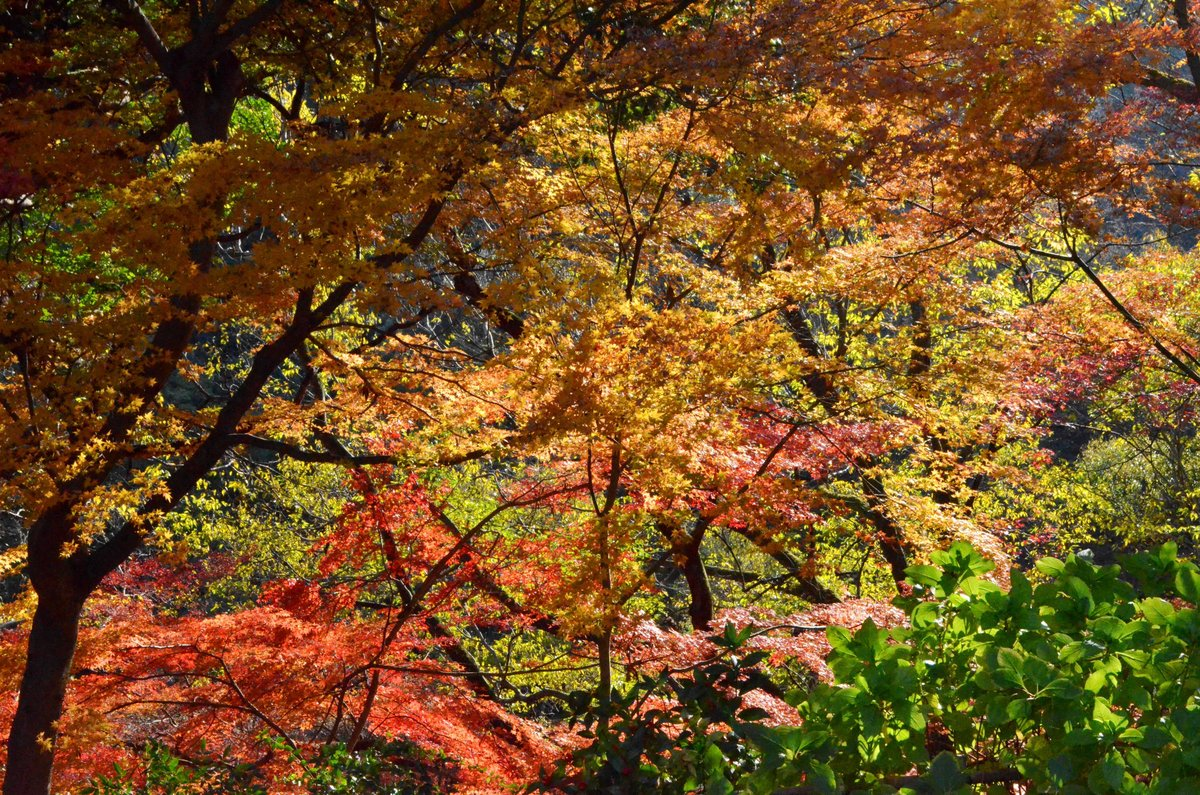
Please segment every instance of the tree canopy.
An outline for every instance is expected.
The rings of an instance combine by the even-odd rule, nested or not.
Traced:
[[[7,4],[0,12],[0,440],[1,592],[0,710],[8,726],[4,795],[58,791],[491,791],[528,785],[594,791],[785,792],[989,786],[1164,792],[1196,780],[1190,650],[1200,492],[1195,407],[1200,388],[1200,294],[1195,263],[1200,49],[1189,0],[1112,3],[1017,0],[527,0],[432,2],[58,0]],[[1178,588],[1166,595],[1145,572],[1155,564]]]

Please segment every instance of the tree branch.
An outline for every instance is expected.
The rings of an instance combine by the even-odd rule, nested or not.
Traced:
[[[239,39],[246,35],[256,27],[276,13],[282,4],[282,0],[268,0],[245,17],[234,23],[216,38],[215,45],[215,51],[221,51],[226,49]]]
[[[354,467],[383,464],[395,464],[397,460],[396,456],[384,455],[354,455],[342,450],[309,450],[284,441],[262,437],[247,433],[238,433],[228,436],[229,447],[244,446],[269,451],[290,459],[311,463],[327,463]]]
[[[135,32],[143,45],[163,72],[169,75],[172,70],[172,60],[170,52],[166,47],[151,21],[147,18],[136,0],[108,0],[108,5],[123,16],[127,25]]]

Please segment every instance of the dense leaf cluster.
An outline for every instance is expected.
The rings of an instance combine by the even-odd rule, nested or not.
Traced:
[[[746,705],[747,693],[771,685],[756,668],[764,654],[736,655],[747,634],[730,627],[716,640],[732,653],[687,671],[642,679],[604,711],[593,704],[582,717],[594,739],[549,786],[589,792],[668,792],[833,793],[857,791],[965,792],[973,785],[989,785],[1002,792],[1015,782],[1039,792],[1177,793],[1200,787],[1200,673],[1194,661],[1200,649],[1200,572],[1194,564],[1177,559],[1173,545],[1129,557],[1122,566],[1096,566],[1086,554],[1038,561],[1036,581],[1015,570],[1007,592],[983,577],[993,567],[966,544],[933,555],[934,564],[909,567],[914,594],[896,599],[909,618],[909,627],[883,631],[868,620],[856,632],[830,626],[832,682],[786,696],[797,711],[797,725],[771,725],[762,711]]]

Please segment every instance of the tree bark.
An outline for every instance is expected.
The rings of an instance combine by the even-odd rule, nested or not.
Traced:
[[[709,578],[697,542],[682,550],[684,561],[682,569],[690,593],[689,614],[693,628],[697,630],[709,630],[714,612],[714,601]]]
[[[81,605],[69,592],[41,594],[33,619],[27,655],[27,662],[21,682],[18,704],[8,742],[8,763],[4,778],[3,795],[49,795],[55,744],[58,734],[57,723],[62,714],[65,694],[77,640]]]
[[[865,476],[862,481],[868,508],[866,515],[876,529],[881,553],[888,564],[894,580],[898,585],[905,581],[908,564],[904,538],[901,529],[884,511],[883,504],[887,496],[882,480],[875,476]]]
[[[815,604],[829,604],[838,603],[842,600],[834,593],[819,582],[815,577],[811,577],[804,574],[802,565],[786,551],[781,549],[769,549],[762,539],[743,528],[734,530],[749,540],[769,555],[788,572],[798,595]]]
[[[691,532],[681,536],[681,532],[678,527],[662,522],[657,523],[656,528],[670,546],[671,553],[679,569],[683,573],[689,593],[689,614],[693,630],[709,630],[715,609],[711,585],[700,550],[711,519],[698,518],[696,525]]]

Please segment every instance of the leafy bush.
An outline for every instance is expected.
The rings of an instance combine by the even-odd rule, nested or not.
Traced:
[[[246,766],[223,766],[207,761],[185,761],[160,743],[149,743],[142,752],[143,777],[116,764],[112,776],[97,776],[82,789],[82,795],[182,795],[189,793],[237,792],[243,795],[257,795],[266,791],[251,783],[252,771]]]
[[[1016,781],[1037,792],[1170,793],[1200,791],[1200,618],[1200,570],[1177,557],[1173,544],[1125,559],[1123,566],[1097,566],[1083,554],[1037,562],[1038,582],[1015,570],[1009,592],[982,578],[993,566],[964,543],[934,555],[934,565],[909,568],[914,594],[897,599],[911,626],[885,632],[869,621],[856,631],[829,627],[831,683],[787,694],[798,715],[797,725],[777,726],[764,723],[765,713],[742,707],[745,694],[762,685],[759,654],[706,662],[685,675],[670,673],[642,681],[616,698],[606,716],[595,704],[581,705],[580,717],[594,739],[546,787],[586,792],[662,792],[835,793],[852,791],[945,793],[968,792],[975,784],[1001,791]],[[743,638],[729,626],[719,641],[734,653]]]

